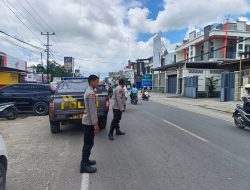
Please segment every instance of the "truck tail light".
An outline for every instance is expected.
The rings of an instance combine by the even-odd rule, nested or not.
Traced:
[[[109,111],[107,110],[109,110],[109,105],[110,101],[109,103],[109,98],[106,98],[105,101],[105,110]]]
[[[51,112],[55,112],[55,109],[53,100],[50,100],[49,104],[50,110]]]

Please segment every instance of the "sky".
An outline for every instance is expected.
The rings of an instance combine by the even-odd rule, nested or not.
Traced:
[[[43,52],[43,61],[45,64],[45,52],[43,51],[46,40],[46,36],[41,36],[41,32],[56,32],[50,39],[52,53],[51,58],[63,65],[63,56],[71,56],[75,58],[75,66],[81,70],[85,75],[94,74],[106,75],[110,71],[117,71],[123,69],[129,60],[133,61],[140,58],[147,58],[153,55],[152,39],[155,34],[161,32],[163,37],[162,40],[165,47],[170,51],[174,50],[174,47],[185,38],[185,36],[195,28],[202,28],[208,24],[224,22],[226,19],[235,20],[238,18],[248,21],[250,18],[250,0],[52,0],[48,1],[26,0],[0,0],[0,30],[8,33],[38,47],[36,48],[25,45],[0,33],[0,51],[25,60],[31,65],[40,63],[40,52]]]

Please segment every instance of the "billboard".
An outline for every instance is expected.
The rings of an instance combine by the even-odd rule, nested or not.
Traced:
[[[132,70],[128,70],[130,71],[126,71],[124,72],[125,76],[128,80],[129,81],[133,84],[135,81],[134,80],[135,76],[134,75],[134,71]]]
[[[156,68],[161,66],[161,51],[162,47],[161,38],[161,34],[158,34],[154,36],[153,41],[153,68]]]
[[[64,57],[64,69],[68,72],[72,73],[73,69],[73,58],[71,57]]]
[[[142,87],[145,87],[152,88],[152,74],[146,74],[142,76]]]
[[[15,57],[10,55],[6,55],[6,60],[7,58],[6,62],[6,64],[7,62],[6,67],[10,68],[17,69],[25,71],[27,71],[27,62]]]

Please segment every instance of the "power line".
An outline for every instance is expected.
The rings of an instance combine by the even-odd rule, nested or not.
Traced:
[[[15,43],[12,41],[8,39],[4,38],[0,36],[1,39],[6,41],[11,44],[16,46],[27,50],[34,53],[40,54],[40,52],[38,51],[32,50],[28,48]]]
[[[40,38],[25,24],[13,10],[11,7],[11,5],[9,1],[7,0],[2,0],[5,5],[14,15],[28,30],[32,33],[35,38],[36,36],[36,40],[37,39],[43,44],[44,44]],[[9,2],[9,6],[8,4]]]
[[[1,33],[16,40],[20,42],[30,46],[37,49],[41,50],[45,50],[43,48],[39,47],[24,41],[25,40],[22,40],[16,37],[5,32],[1,30],[0,29],[0,33]]]
[[[41,22],[30,13],[29,10],[28,10],[17,0],[15,1],[27,12],[29,16],[27,17],[29,20],[30,17],[34,20],[36,24],[40,24],[37,26],[39,26],[43,29],[42,30],[46,29],[45,30],[47,29],[44,27],[43,28],[43,24],[41,24]],[[30,23],[32,24],[31,21]]]
[[[47,25],[48,29],[50,30],[48,31],[54,31],[45,20],[39,13],[40,12],[36,11],[36,9],[28,2],[30,1],[25,0],[25,1],[28,5],[33,11],[40,19],[42,21],[46,24],[44,25]]]

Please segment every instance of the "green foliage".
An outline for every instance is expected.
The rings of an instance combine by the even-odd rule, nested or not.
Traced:
[[[51,76],[51,79],[53,79],[53,77],[71,77],[72,75],[72,73],[67,73],[69,72],[65,71],[64,66],[61,65],[54,61],[50,61],[48,68],[48,71]],[[32,66],[36,69],[37,73],[42,73],[47,74],[47,67],[42,66],[44,65],[39,64],[35,66]]]
[[[215,78],[212,77],[208,78],[208,85],[207,85],[209,93],[213,93],[215,91],[217,83],[218,83],[218,79],[213,79]]]

